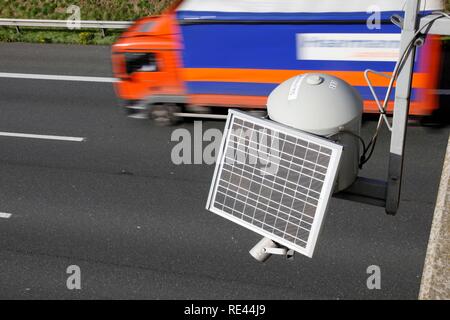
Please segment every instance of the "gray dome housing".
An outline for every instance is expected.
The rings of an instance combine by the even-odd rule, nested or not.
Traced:
[[[357,91],[351,86],[344,81],[336,77],[324,74],[311,73],[293,77],[280,84],[268,97],[267,108],[269,117],[273,120],[298,129],[319,135],[326,136],[336,134],[340,127],[344,126],[357,118],[360,118],[363,110],[363,102]]]
[[[268,98],[267,107],[269,117],[275,121],[300,130],[331,139],[343,145],[343,153],[334,192],[343,190],[350,186],[355,180],[359,171],[360,148],[360,142],[357,138],[360,134],[361,120],[363,109],[363,102],[358,92],[351,86],[344,81],[336,77],[324,74],[312,73],[301,75],[288,79],[272,91]]]

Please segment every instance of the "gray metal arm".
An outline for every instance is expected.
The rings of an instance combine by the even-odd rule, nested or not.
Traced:
[[[410,49],[410,53],[403,64],[400,68],[395,93],[394,111],[390,149],[386,202],[386,212],[389,214],[395,214],[398,209],[401,188],[404,154],[405,142],[410,101],[412,80],[416,47],[414,46]],[[401,37],[400,52],[405,52],[408,48],[411,41],[414,41],[416,31],[418,30],[419,18],[420,1],[416,0],[414,1],[408,0],[406,6]]]
[[[346,190],[335,195],[337,197],[378,206],[383,206],[388,214],[395,214],[398,209],[400,197],[403,168],[405,142],[410,101],[416,46],[412,44],[409,54],[400,67],[397,79],[397,84],[395,92],[395,99],[389,160],[388,177],[386,182],[359,177],[353,185]],[[450,35],[450,20],[446,17],[438,18],[440,14],[433,14],[420,18],[420,0],[408,0],[406,3],[405,16],[401,24],[402,30],[401,37],[400,52],[402,53],[410,47],[410,43],[415,40],[416,33],[420,30],[422,34]]]

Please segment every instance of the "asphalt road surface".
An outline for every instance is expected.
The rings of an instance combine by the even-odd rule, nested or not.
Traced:
[[[176,143],[171,141],[171,133],[177,128],[193,129],[192,121],[173,127],[156,127],[147,120],[128,119],[120,109],[111,84],[82,82],[0,78],[0,131],[86,138],[84,142],[58,141],[0,136],[0,212],[12,214],[9,218],[0,218],[0,298],[40,299],[44,298],[183,299],[372,299],[417,298],[435,201],[449,129],[435,130],[412,125],[408,130],[404,183],[401,206],[397,216],[387,216],[382,208],[333,199],[313,259],[296,254],[294,262],[273,256],[266,264],[257,263],[247,252],[261,237],[204,209],[214,167],[210,165],[173,165],[170,152]],[[110,77],[109,47],[21,44],[4,44],[0,45],[0,72]],[[382,178],[386,176],[389,135],[384,129],[373,158],[361,175]],[[367,267],[377,265],[381,270],[381,290],[369,290],[366,285]],[[77,264],[81,269],[81,290],[68,290],[66,268]],[[369,138],[376,124],[368,120],[363,126],[364,137]],[[222,121],[204,121],[203,128],[224,128]]]

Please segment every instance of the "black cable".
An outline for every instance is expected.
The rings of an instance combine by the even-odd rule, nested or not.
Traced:
[[[363,147],[363,150],[367,149],[366,148],[365,142],[362,137],[356,134],[355,133],[348,130],[342,130],[338,132],[342,133],[346,133],[355,137],[358,138],[361,143]]]
[[[370,145],[361,157],[360,161],[359,168],[362,169],[363,165],[368,162],[372,155],[374,151],[377,139],[377,137],[376,137],[372,140],[373,142],[372,147],[370,151],[368,156],[366,158],[366,154],[368,150],[369,147],[370,149]]]
[[[364,139],[359,135],[351,131],[347,130],[340,130],[339,133],[346,133],[357,138],[361,142],[363,149],[362,156],[361,154],[360,159],[359,168],[361,169],[363,164],[366,162],[364,158],[366,153],[367,153],[367,148]],[[363,162],[364,160],[365,162]]]

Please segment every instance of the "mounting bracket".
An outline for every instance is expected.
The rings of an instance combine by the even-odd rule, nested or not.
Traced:
[[[443,18],[438,14],[432,14],[424,17],[420,17],[420,0],[407,0],[404,19],[396,15],[392,17],[393,23],[402,28],[400,46],[400,52],[405,52],[408,48],[411,42],[414,42],[409,54],[403,63],[400,67],[396,83],[394,109],[391,138],[388,173],[387,181],[382,181],[360,177],[357,178],[354,184],[347,189],[336,194],[334,196],[339,198],[378,206],[385,207],[386,213],[393,215],[397,212],[400,198],[404,159],[405,142],[410,102],[412,81],[416,48],[416,35],[419,31],[423,34],[446,35],[450,35],[450,19]]]

